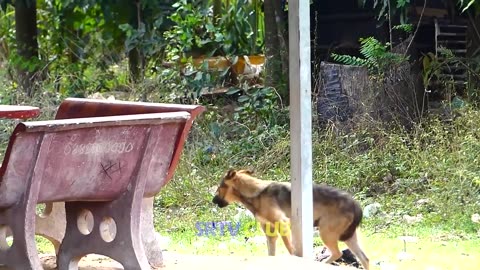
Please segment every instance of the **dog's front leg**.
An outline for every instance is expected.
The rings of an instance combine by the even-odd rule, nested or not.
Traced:
[[[276,241],[278,237],[277,231],[273,226],[271,223],[265,224],[266,223],[261,223],[261,227],[266,236],[267,240],[268,255],[271,256],[275,256],[276,250]]]

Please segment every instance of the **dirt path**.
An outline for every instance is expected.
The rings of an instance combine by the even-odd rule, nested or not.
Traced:
[[[164,255],[165,259],[165,265],[157,270],[176,270],[199,269],[203,269],[207,270],[224,268],[230,270],[260,270],[273,269],[277,270],[284,269],[298,269],[307,270],[311,269],[320,270],[351,270],[357,268],[331,266],[322,263],[316,262],[293,256],[283,255],[274,257],[262,256],[203,256],[179,254],[171,254],[169,253]],[[105,257],[91,254],[84,257],[79,264],[79,270],[123,270],[122,266],[116,262]],[[56,270],[55,255],[41,255],[41,259],[45,270]],[[7,268],[0,267],[0,270],[6,270]]]

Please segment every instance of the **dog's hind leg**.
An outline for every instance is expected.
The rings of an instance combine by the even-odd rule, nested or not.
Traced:
[[[280,221],[280,226],[279,231],[283,242],[290,255],[294,255],[294,248],[291,240],[291,236],[290,223],[286,221],[282,221],[281,223]]]
[[[275,256],[276,250],[276,241],[278,237],[278,231],[271,223],[265,224],[266,223],[261,223],[261,227],[265,234],[267,239],[268,255],[269,256]]]
[[[295,250],[291,241],[291,236],[289,235],[282,235],[282,239],[284,244],[288,251],[290,255],[294,255],[294,250]]]
[[[320,229],[320,236],[323,242],[323,244],[327,247],[330,252],[330,256],[324,261],[326,264],[330,264],[342,257],[342,253],[338,247],[338,243],[339,239],[337,234],[329,232],[328,230],[324,230],[323,233]]]
[[[352,237],[345,241],[345,243],[352,252],[360,261],[362,265],[365,270],[369,270],[369,260],[368,258],[362,250],[358,242],[357,235],[356,231],[352,236]]]
[[[278,237],[279,236],[267,236],[268,256],[275,256],[276,250],[276,241]]]

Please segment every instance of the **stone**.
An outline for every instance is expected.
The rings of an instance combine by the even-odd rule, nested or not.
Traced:
[[[472,214],[471,218],[472,222],[476,223],[480,223],[480,214],[476,213],[474,214]]]
[[[381,205],[378,203],[374,203],[367,205],[364,209],[364,216],[365,218],[369,218],[374,216],[380,213],[381,211]]]

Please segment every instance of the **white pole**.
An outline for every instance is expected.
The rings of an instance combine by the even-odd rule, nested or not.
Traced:
[[[295,250],[295,255],[308,258],[313,258],[313,211],[312,172],[311,99],[310,32],[310,21],[309,0],[288,0],[289,40],[289,71],[290,93],[291,157],[292,208],[292,217],[291,221],[292,235],[292,239]]]

